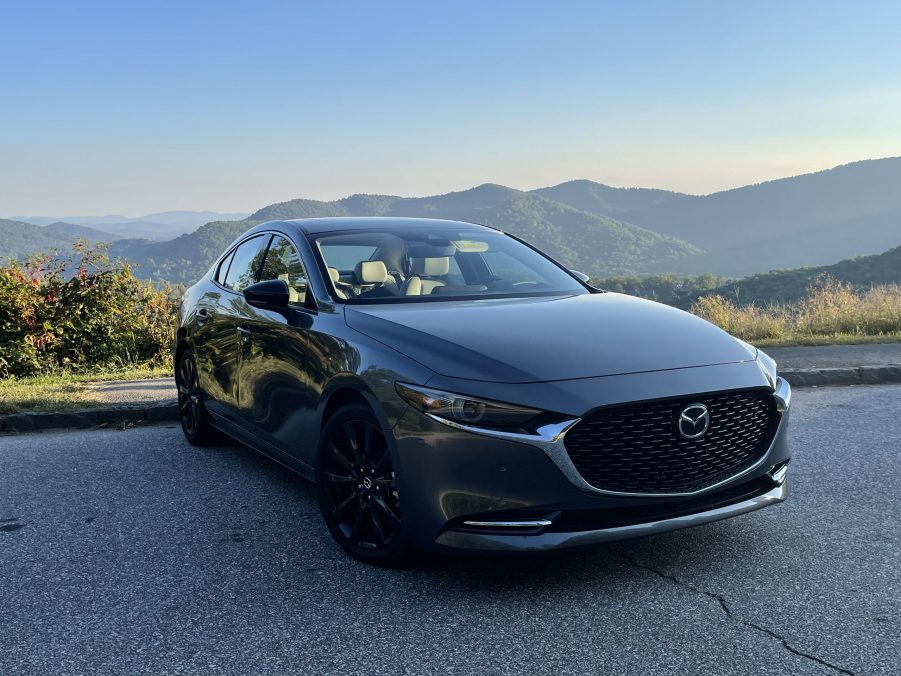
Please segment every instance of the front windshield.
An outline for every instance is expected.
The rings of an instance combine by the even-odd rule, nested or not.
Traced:
[[[312,236],[312,240],[326,267],[334,297],[348,303],[382,303],[505,297],[568,295],[589,293],[585,287],[563,269],[537,252],[503,233],[487,229],[440,229],[431,227],[420,229],[405,226],[394,229],[386,228]]]

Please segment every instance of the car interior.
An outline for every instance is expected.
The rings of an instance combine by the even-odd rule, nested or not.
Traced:
[[[337,298],[344,300],[391,298],[408,298],[426,296],[470,296],[482,293],[507,293],[527,291],[543,291],[554,287],[557,280],[549,280],[528,260],[538,254],[501,234],[457,233],[400,236],[394,233],[376,232],[361,232],[326,236],[315,240],[318,250],[324,261]],[[542,258],[541,263],[545,269],[549,264]]]

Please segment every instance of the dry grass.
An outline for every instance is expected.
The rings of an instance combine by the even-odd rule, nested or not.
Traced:
[[[170,369],[140,367],[113,371],[100,371],[76,374],[61,370],[38,376],[0,379],[0,415],[24,412],[54,412],[75,410],[100,406],[109,402],[99,401],[87,384],[98,381],[144,379],[171,376]]]
[[[792,305],[774,304],[761,307],[755,305],[739,306],[727,299],[716,295],[700,298],[691,311],[743,340],[769,344],[808,344],[826,342],[846,342],[901,339],[901,286],[895,284],[874,286],[860,292],[850,285],[824,277],[812,285],[804,298]]]

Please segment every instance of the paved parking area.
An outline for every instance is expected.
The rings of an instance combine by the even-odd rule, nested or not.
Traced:
[[[901,386],[811,389],[796,392],[789,502],[724,522],[641,540],[536,558],[487,560],[433,558],[401,572],[371,568],[343,557],[321,524],[311,486],[240,445],[198,450],[187,445],[175,425],[0,437],[0,673],[483,673],[774,674],[897,673],[901,641]]]

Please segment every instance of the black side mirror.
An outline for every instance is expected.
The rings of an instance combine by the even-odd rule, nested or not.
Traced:
[[[256,283],[245,288],[243,292],[246,301],[252,306],[263,309],[274,310],[281,310],[287,307],[290,299],[288,285],[284,280],[276,279],[263,281]]]

